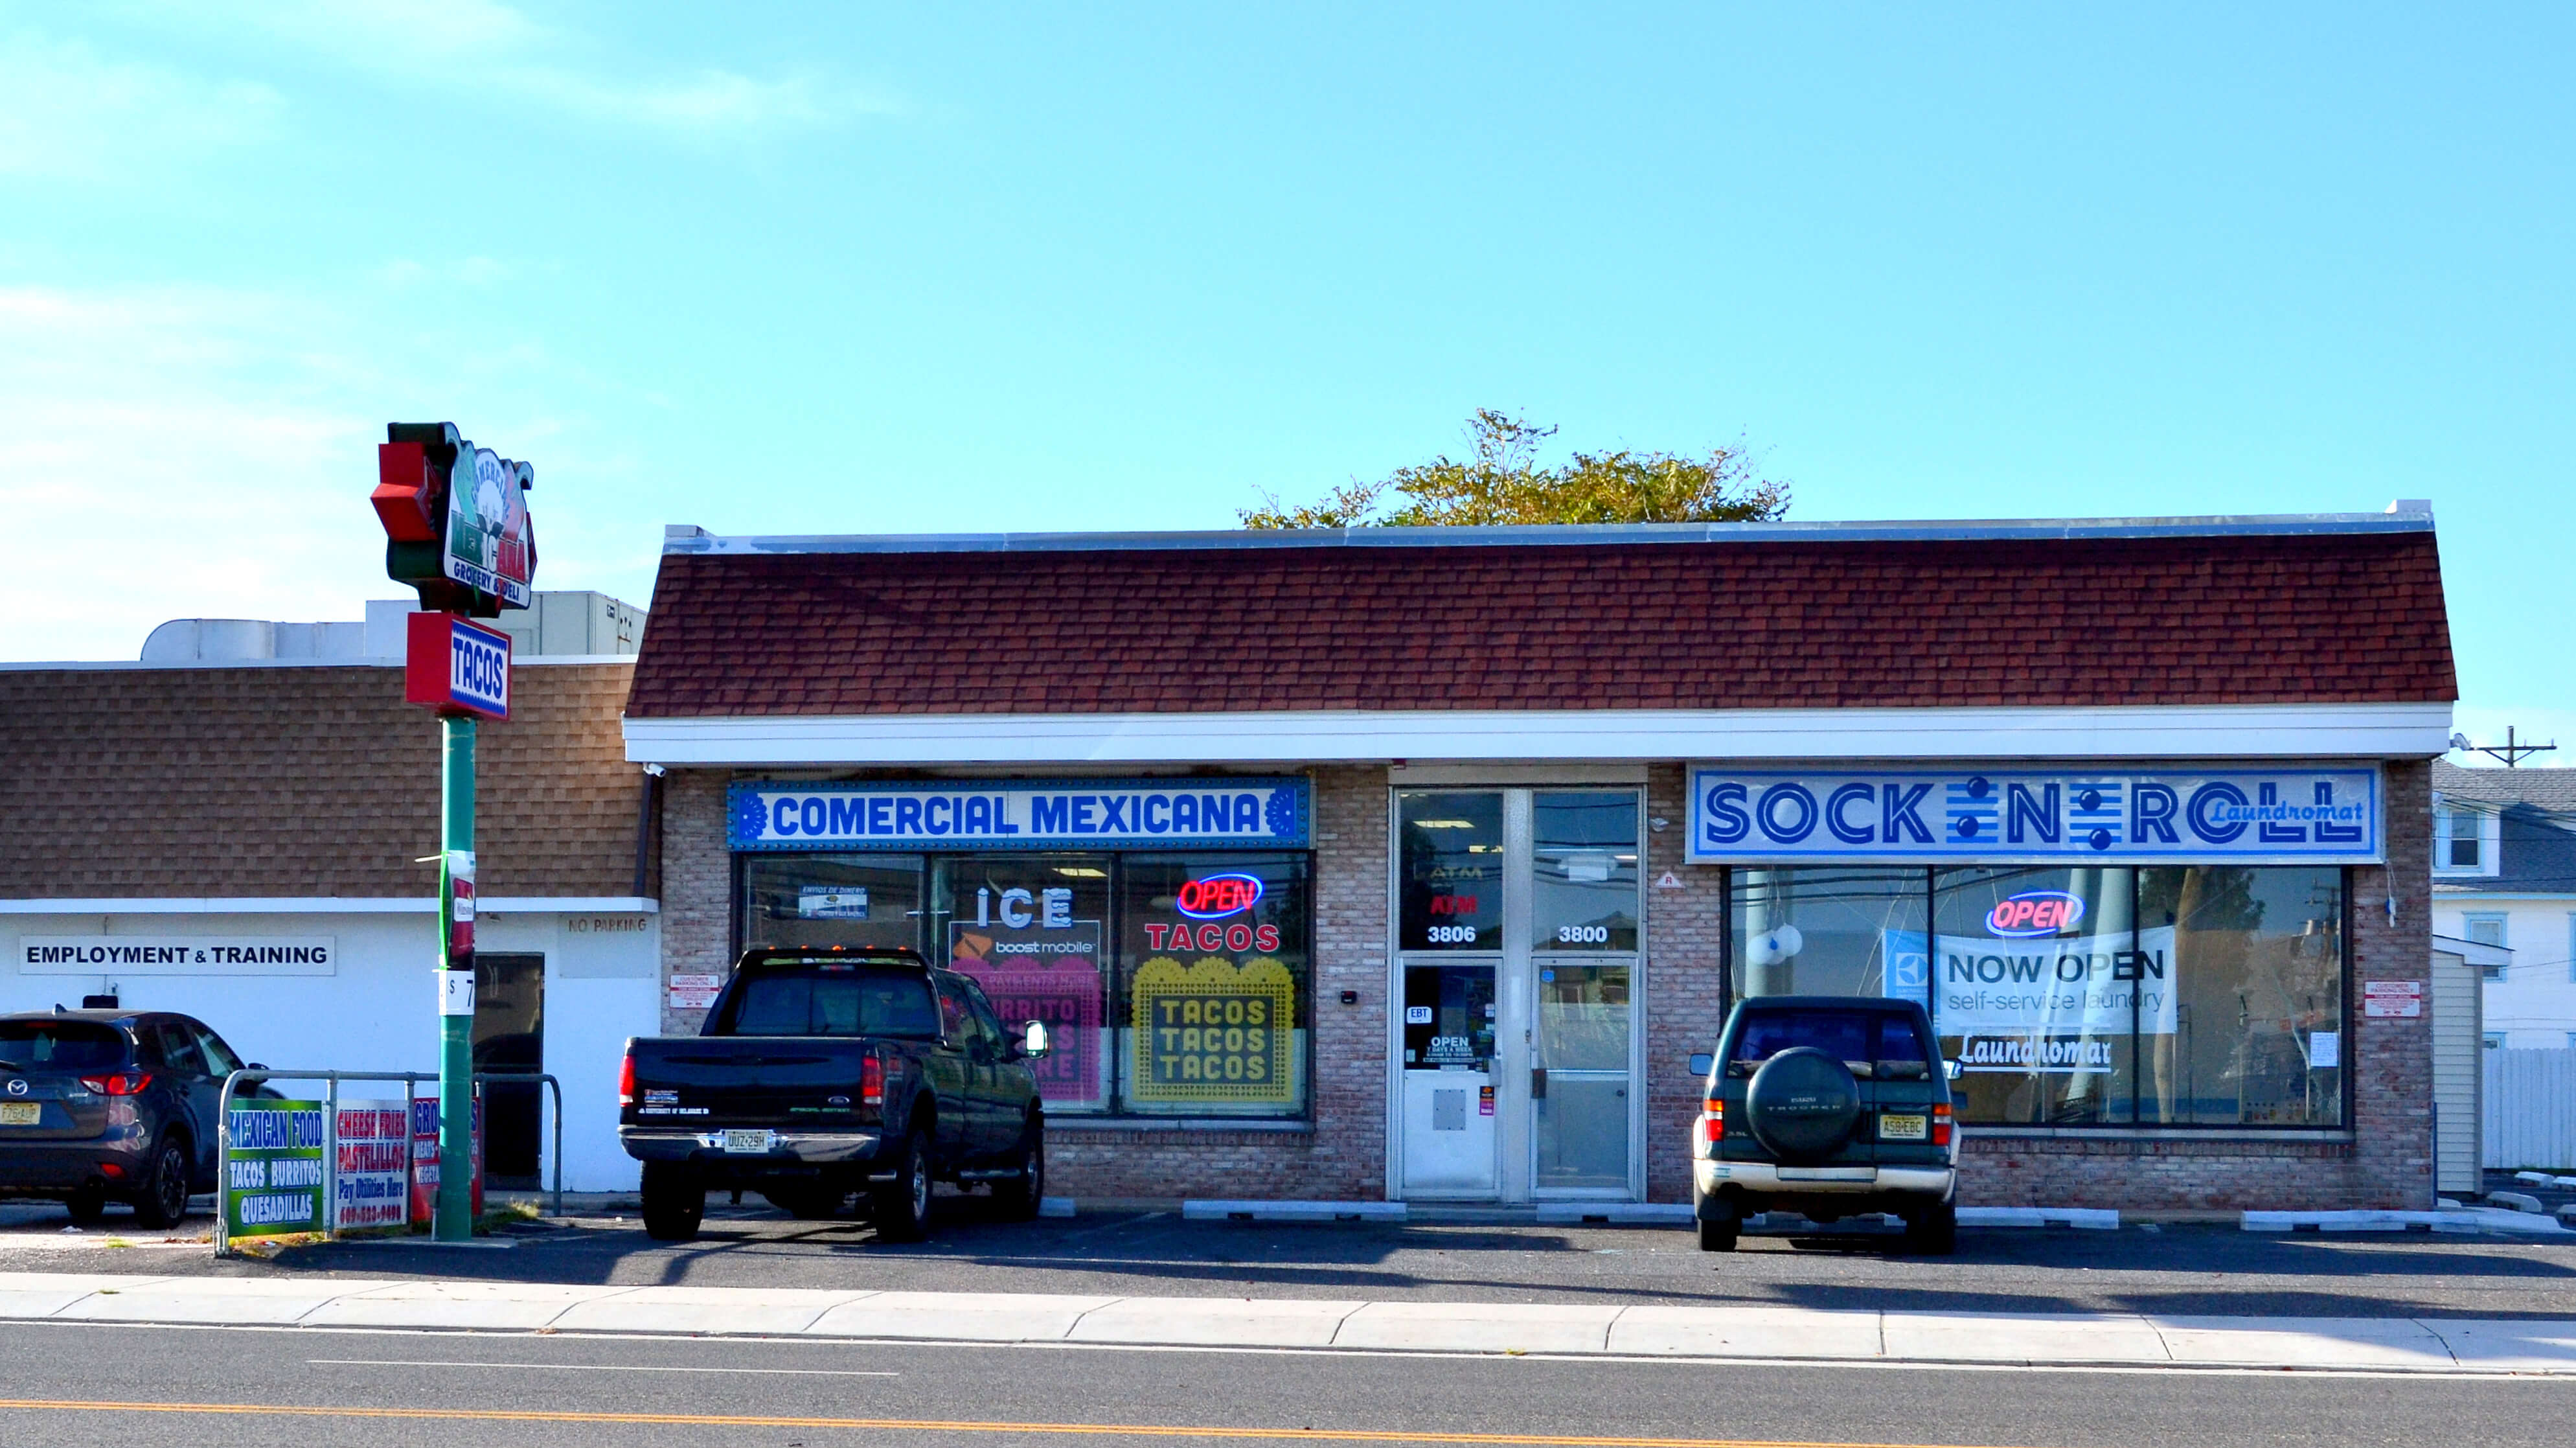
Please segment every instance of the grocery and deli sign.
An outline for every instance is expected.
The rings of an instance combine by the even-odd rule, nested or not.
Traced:
[[[1310,810],[1308,781],[1294,777],[1047,781],[948,781],[932,783],[740,783],[728,789],[728,836],[735,850],[965,850],[1051,848],[1154,849],[1220,846],[1302,848],[1308,844]]]
[[[1698,765],[1691,772],[1690,860],[1709,863],[1845,862],[1859,860],[2009,863],[2376,863],[2384,858],[2381,781],[2374,768],[2166,770],[1920,770],[1779,772]],[[2054,902],[2033,900],[2024,927],[2058,913]]]

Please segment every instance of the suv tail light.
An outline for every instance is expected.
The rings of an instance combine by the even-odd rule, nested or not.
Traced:
[[[1725,1139],[1724,1104],[1721,1099],[1705,1099],[1703,1115],[1700,1119],[1700,1138],[1703,1156],[1711,1155],[1714,1147]]]
[[[147,1088],[152,1078],[149,1073],[121,1073],[104,1076],[87,1076],[79,1078],[81,1086],[87,1091],[108,1096],[131,1096],[139,1094]]]
[[[1946,1146],[1951,1143],[1953,1134],[1953,1109],[1951,1103],[1941,1102],[1932,1107],[1931,1143],[1936,1146]]]
[[[861,1082],[861,1105],[882,1107],[885,1099],[885,1071],[883,1058],[872,1048],[862,1061]]]
[[[622,1059],[618,1087],[620,1108],[632,1107],[636,1102],[635,1069],[631,1048]]]

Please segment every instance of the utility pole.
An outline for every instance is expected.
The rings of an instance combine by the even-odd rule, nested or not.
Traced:
[[[2532,744],[2519,741],[2514,727],[2509,725],[2507,740],[2503,745],[2477,745],[2469,742],[2465,735],[2457,734],[2453,735],[2453,747],[2466,752],[2482,753],[2501,760],[2507,768],[2516,768],[2523,757],[2533,754],[2553,751],[2556,747],[2554,740],[2544,744]]]

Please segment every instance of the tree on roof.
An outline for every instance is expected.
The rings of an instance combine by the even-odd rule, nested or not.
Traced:
[[[1467,425],[1472,455],[1460,461],[1443,454],[1424,464],[1405,467],[1376,482],[1345,484],[1319,502],[1290,508],[1264,491],[1262,506],[1238,512],[1248,530],[1375,526],[1455,526],[1776,520],[1785,515],[1790,498],[1787,483],[1761,479],[1744,445],[1714,448],[1703,457],[1623,449],[1597,454],[1577,452],[1562,466],[1543,467],[1536,458],[1538,446],[1558,431],[1493,409],[1479,409]]]

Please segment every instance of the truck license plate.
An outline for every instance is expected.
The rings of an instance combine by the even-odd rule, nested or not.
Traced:
[[[765,1154],[772,1149],[773,1133],[765,1129],[727,1129],[723,1135],[723,1150],[729,1154]]]
[[[1879,1119],[1879,1135],[1882,1140],[1895,1141],[1922,1141],[1928,1138],[1928,1118],[1920,1114],[1883,1114]]]
[[[0,1102],[0,1126],[35,1126],[41,1122],[42,1105],[35,1102]]]

